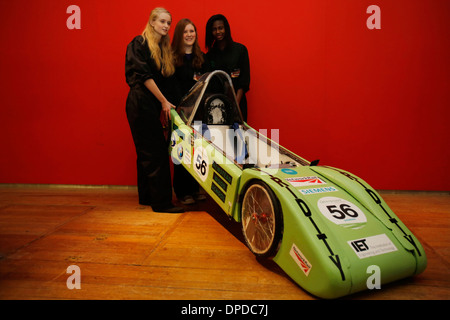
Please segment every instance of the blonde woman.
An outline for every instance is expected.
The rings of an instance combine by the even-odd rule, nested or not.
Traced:
[[[176,107],[169,101],[177,99],[176,92],[172,92],[175,87],[173,75],[175,70],[168,32],[172,21],[171,15],[165,8],[155,8],[151,13],[147,24],[141,35],[135,37],[127,47],[125,69],[126,81],[130,88],[126,103],[126,112],[137,154],[137,177],[139,203],[143,205],[151,205],[153,210],[157,212],[179,213],[183,212],[183,208],[174,206],[172,202],[172,190],[169,157],[163,126],[170,116],[170,109]]]

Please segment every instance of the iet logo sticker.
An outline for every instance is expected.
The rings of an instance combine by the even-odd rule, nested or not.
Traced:
[[[395,251],[397,251],[396,247],[386,234],[379,234],[381,235],[372,236],[364,238],[348,241],[348,243],[353,250],[360,259],[364,259],[365,258],[383,254]]]

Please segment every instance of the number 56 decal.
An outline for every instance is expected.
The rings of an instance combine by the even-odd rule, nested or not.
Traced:
[[[322,214],[328,219],[334,223],[340,225],[361,223],[365,223],[367,221],[366,217],[360,208],[354,204],[346,200],[340,198],[334,197],[324,197],[318,200],[318,207]]]
[[[194,169],[202,181],[205,181],[208,176],[209,168],[209,160],[207,152],[207,150],[202,147],[197,147],[195,150],[193,160],[194,158]]]

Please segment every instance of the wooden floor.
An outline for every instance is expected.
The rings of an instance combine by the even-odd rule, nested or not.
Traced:
[[[153,213],[151,208],[138,205],[136,188],[104,188],[0,185],[0,299],[120,299],[209,300],[248,299],[307,300],[316,299],[294,283],[272,261],[258,261],[243,243],[239,224],[229,220],[211,200],[189,207],[192,211],[181,214]],[[382,286],[381,290],[372,290],[352,295],[344,299],[450,299],[450,193],[406,193],[380,192],[391,208],[419,239],[424,247],[428,258],[428,268],[420,275]],[[81,289],[68,290],[66,283],[68,278],[67,267],[77,265],[81,272]]]

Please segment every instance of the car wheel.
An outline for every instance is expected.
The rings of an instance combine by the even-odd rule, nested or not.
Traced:
[[[260,181],[255,181],[246,190],[242,201],[241,212],[241,221],[243,234],[248,247],[256,256],[265,257],[270,257],[275,255],[279,243],[281,239],[282,227],[282,218],[280,206],[278,200],[271,189],[264,183]]]

